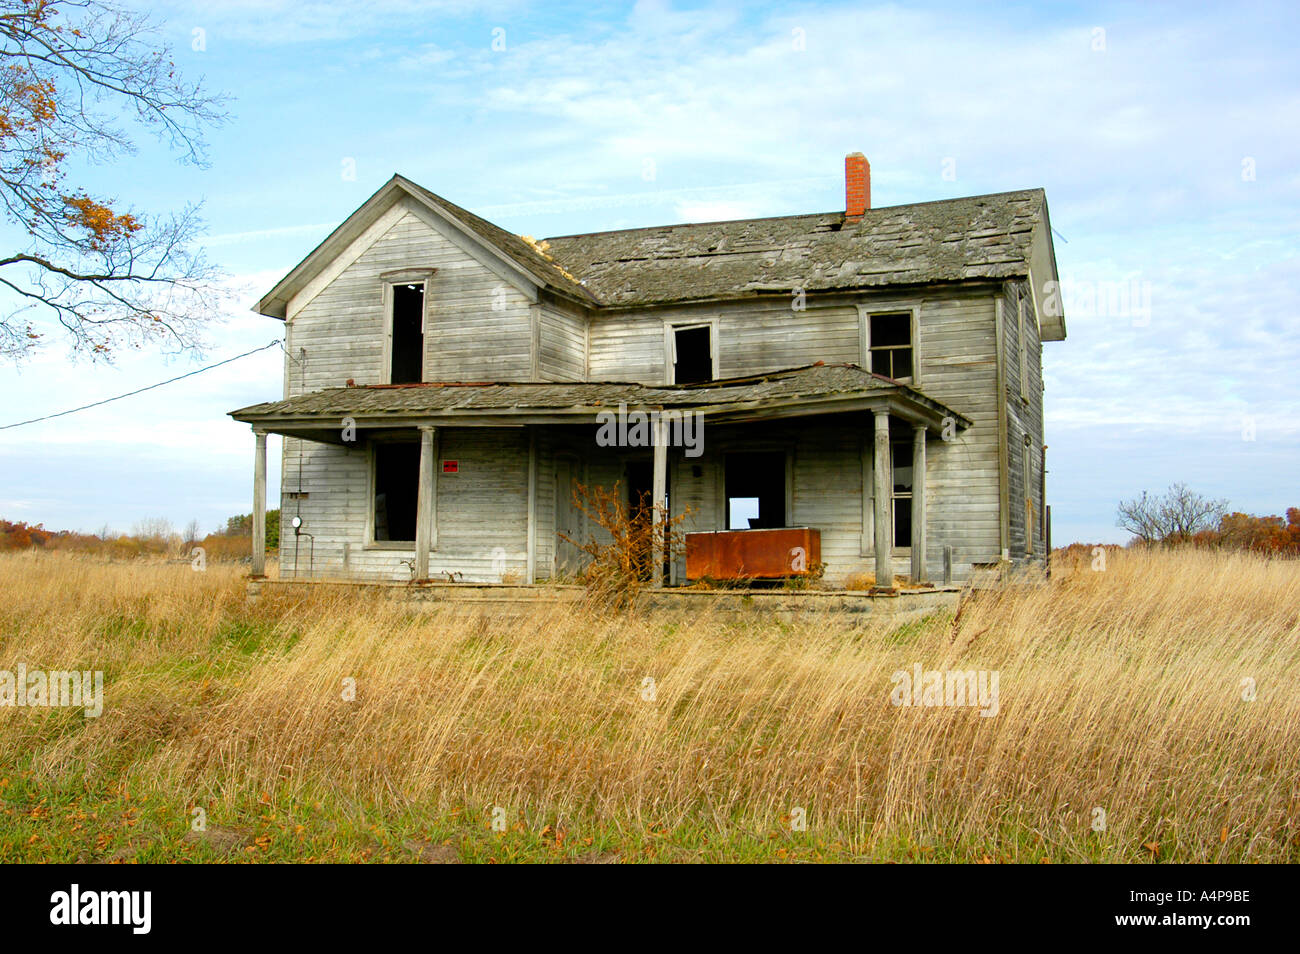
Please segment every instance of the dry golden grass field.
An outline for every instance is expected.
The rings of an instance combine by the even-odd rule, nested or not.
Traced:
[[[418,610],[325,587],[306,599],[271,592],[247,606],[242,571],[228,566],[113,564],[39,552],[0,557],[0,670],[103,670],[104,710],[97,719],[70,708],[0,707],[0,861],[670,861],[827,860],[1007,862],[1296,862],[1300,852],[1300,564],[1220,553],[1112,553],[1105,573],[1061,566],[1050,584],[978,592],[961,611],[898,627],[826,615],[791,624],[765,618],[607,617],[589,609],[539,607],[510,617],[464,606]],[[997,714],[986,718],[974,707],[893,706],[894,672],[927,669],[998,672]]]

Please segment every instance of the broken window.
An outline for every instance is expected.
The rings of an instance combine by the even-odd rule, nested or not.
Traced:
[[[671,361],[673,368],[672,384],[686,384],[708,382],[713,380],[712,326],[707,325],[677,327],[671,328]]]
[[[727,529],[739,529],[779,528],[786,526],[786,464],[784,452],[751,452],[727,454],[725,461],[725,485]]]
[[[912,445],[908,442],[893,442],[891,446],[891,451],[893,478],[892,501],[894,535],[893,547],[910,547],[912,526],[911,507],[913,484]]]
[[[384,442],[374,444],[374,537],[375,541],[397,541],[414,543],[416,535],[420,450],[419,442]]]
[[[896,379],[909,378],[913,372],[913,353],[911,327],[912,317],[910,312],[870,315],[869,342],[870,369],[873,373]]]
[[[392,286],[391,347],[390,384],[417,383],[422,381],[424,337],[424,301],[425,287],[423,283],[413,284],[396,284]]]

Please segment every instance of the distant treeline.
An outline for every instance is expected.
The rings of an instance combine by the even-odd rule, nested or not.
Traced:
[[[1259,516],[1236,512],[1219,515],[1214,526],[1191,531],[1170,530],[1153,532],[1145,536],[1137,535],[1129,542],[1128,547],[1185,547],[1245,551],[1281,557],[1300,557],[1300,508],[1287,508],[1285,517],[1273,515]],[[1059,554],[1082,555],[1090,552],[1097,544],[1074,543],[1056,550]],[[1106,544],[1105,549],[1123,549],[1120,545]]]
[[[212,560],[247,559],[251,550],[251,514],[231,517],[215,532],[203,534],[194,520],[182,531],[176,531],[166,519],[154,518],[138,522],[129,533],[115,531],[107,527],[94,534],[63,530],[48,530],[41,524],[34,525],[0,519],[0,552],[33,549],[43,549],[103,555],[117,560],[151,556],[156,557],[189,558],[195,547],[202,547],[206,558]],[[277,550],[279,543],[279,510],[267,511],[266,543],[268,551]]]

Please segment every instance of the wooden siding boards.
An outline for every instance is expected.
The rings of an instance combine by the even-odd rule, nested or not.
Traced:
[[[539,305],[538,372],[540,379],[551,381],[583,381],[586,376],[586,321],[584,317],[559,307]]]
[[[290,396],[342,385],[350,378],[360,385],[386,383],[383,364],[386,321],[381,273],[418,265],[436,269],[426,287],[425,380],[530,380],[532,369],[529,298],[409,210],[344,271],[289,318],[285,346],[303,365],[289,376]]]
[[[1007,515],[1009,531],[1009,555],[1013,562],[1045,558],[1046,544],[1042,526],[1043,505],[1042,490],[1043,400],[1041,372],[1041,343],[1028,282],[1007,282],[1002,295],[1005,330],[1004,360],[1006,365],[1004,395],[1007,411]],[[1020,335],[1023,327],[1025,367],[1022,379]],[[1032,519],[1028,518],[1026,500],[1033,512]],[[1032,547],[1026,552],[1026,534]]]
[[[387,379],[382,366],[386,328],[382,273],[418,265],[435,269],[426,289],[425,380],[529,380],[533,378],[529,298],[407,207],[366,250],[290,315],[286,330],[286,398],[344,385],[349,378],[358,385],[379,384]],[[464,474],[438,480],[439,537],[431,562],[431,573],[455,572],[477,582],[498,582],[502,548],[506,570],[522,579],[526,563],[527,442],[523,430],[479,432],[440,430],[440,459],[463,457]],[[414,546],[407,551],[366,547],[370,457],[367,444],[352,449],[287,437],[283,440],[281,509],[286,516],[301,512],[305,532],[313,534],[316,572],[395,580],[410,578],[400,560],[413,558]],[[555,337],[570,354],[553,353],[549,360],[552,376],[568,380],[582,360],[582,350],[573,348],[574,334],[559,311],[543,309],[543,322],[561,329]],[[293,539],[287,528],[280,556],[282,573],[293,571]],[[306,574],[310,541],[298,539],[298,572]],[[306,498],[293,499],[300,477]],[[483,494],[468,491],[472,483],[483,488]]]
[[[438,542],[431,552],[429,573],[436,579],[456,573],[456,579],[473,582],[502,582],[503,574],[523,582],[527,563],[527,490],[528,439],[526,428],[440,428],[438,432],[439,460],[458,460],[458,474],[437,474],[435,508]],[[298,575],[340,576],[402,581],[410,579],[410,570],[401,563],[414,557],[415,547],[373,546],[365,539],[370,505],[370,443],[347,447],[302,441],[302,485],[309,495],[297,500],[289,495],[297,489],[299,469],[296,455],[286,462],[281,507],[286,518],[298,512],[303,517],[303,531],[314,536],[314,559],[309,566],[310,542],[305,536],[298,539]],[[291,575],[294,565],[294,538],[286,520],[280,555],[281,573]]]
[[[924,392],[970,417],[975,425],[946,442],[933,433],[927,458],[927,569],[933,578],[942,574],[943,546],[953,546],[957,577],[965,578],[972,564],[997,561],[1000,514],[996,335],[992,291],[974,289],[921,299],[866,297],[866,311],[916,308],[918,315],[917,365]],[[729,430],[743,445],[787,441],[794,451],[791,521],[821,528],[828,579],[875,568],[869,550],[862,551],[861,540],[871,532],[862,507],[861,441],[870,422],[826,426],[750,425]],[[720,363],[727,373],[766,370],[812,360],[861,360],[858,309],[852,305],[814,306],[801,313],[774,302],[708,311],[719,318]],[[700,321],[701,309],[666,309],[592,322],[592,377],[660,383],[664,374],[663,321]],[[570,453],[588,469],[589,480],[609,486],[622,478],[628,455],[595,448],[594,433],[581,438],[543,427],[538,447],[536,577],[545,580],[554,564],[555,454]],[[721,459],[715,445],[728,428],[706,427],[706,456],[695,460],[673,455],[672,502],[675,513],[688,504],[698,511],[690,523],[701,528],[722,528],[726,517],[720,510]],[[400,556],[363,549],[364,509],[358,522],[334,521],[351,539],[350,564],[357,571],[400,579]],[[541,307],[543,343],[553,332],[575,346],[581,337],[577,318],[558,309]],[[577,379],[578,360],[541,349],[543,378]],[[519,539],[503,546],[511,566],[526,559],[526,515],[521,497]],[[331,534],[318,541],[318,554],[332,560],[342,543]],[[286,487],[298,441],[285,439]],[[332,450],[306,443],[308,461]],[[369,503],[354,477],[349,481],[364,508]],[[897,548],[895,563],[905,573],[906,548]],[[304,470],[305,483],[317,483],[310,463]],[[483,567],[477,564],[466,578],[483,579]],[[523,317],[521,337],[528,341],[531,327]],[[334,481],[323,467],[316,472],[318,480]],[[454,570],[434,554],[433,567]],[[440,545],[446,525],[439,521]]]
[[[954,574],[960,579],[969,575],[971,564],[995,561],[998,557],[998,530],[1001,500],[997,479],[999,455],[998,429],[997,358],[993,294],[988,289],[942,295],[932,292],[920,304],[919,361],[922,391],[969,417],[974,425],[945,442],[940,435],[931,435],[927,446],[926,477],[927,507],[927,572],[931,579],[942,579],[944,546],[953,546]]]
[[[868,364],[861,335],[864,316],[874,311],[911,310],[916,317],[916,387],[972,421],[949,441],[931,432],[927,457],[927,571],[933,580],[942,575],[944,546],[952,546],[959,580],[976,564],[996,562],[1004,544],[1013,560],[1024,559],[1027,535],[1035,558],[1043,559],[1041,340],[1028,282],[1017,278],[852,292],[808,293],[804,310],[795,310],[791,294],[704,303],[592,309],[511,282],[408,195],[375,222],[322,279],[301,289],[287,304],[284,399],[335,387],[383,383],[387,320],[382,274],[405,268],[433,269],[427,284],[424,377],[428,381],[624,381],[656,386],[667,382],[664,326],[709,321],[717,326],[718,374],[724,378],[826,362]],[[873,568],[870,515],[862,503],[870,461],[870,416],[706,427],[703,457],[670,456],[670,501],[674,512],[694,509],[685,529],[723,528],[723,456],[728,448],[782,446],[792,456],[789,523],[820,528],[828,581]],[[437,481],[438,534],[430,571],[478,582],[499,582],[502,570],[521,579],[527,564],[529,431],[525,428],[439,428],[439,459],[460,459],[461,473]],[[371,495],[369,446],[340,447],[285,437],[282,447],[281,513],[300,513],[315,542],[315,570],[364,578],[406,580],[413,550],[368,547],[365,537]],[[648,449],[597,448],[592,428],[535,426],[535,579],[549,578],[556,561],[557,459],[570,460],[575,477],[592,486],[623,481],[628,458],[649,457]],[[1021,385],[1019,303],[1024,298],[1027,368]],[[286,531],[280,554],[282,573],[292,571],[295,539]],[[308,537],[300,538],[299,573],[308,572]],[[895,548],[895,568],[906,573],[906,548]],[[1026,497],[1035,515],[1026,522]]]

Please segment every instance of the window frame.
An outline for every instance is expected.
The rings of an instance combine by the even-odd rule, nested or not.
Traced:
[[[921,304],[916,302],[897,302],[891,307],[888,302],[858,305],[859,319],[860,354],[859,365],[866,370],[876,374],[872,367],[871,328],[871,319],[876,316],[903,314],[910,314],[910,324],[909,328],[911,355],[911,375],[894,379],[913,387],[919,387],[921,380],[921,345],[920,316]]]
[[[894,551],[910,551],[911,539],[911,502],[913,498],[915,486],[915,475],[913,474],[908,491],[898,491],[896,474],[900,458],[899,450],[903,452],[901,456],[909,470],[913,467],[913,441],[909,438],[890,441],[891,511],[890,515],[891,533],[891,546]],[[899,501],[906,501],[906,511],[908,515],[909,534],[906,543],[900,543],[897,538]]]
[[[676,332],[704,328],[709,328],[711,368],[711,381],[720,380],[719,329],[719,320],[716,315],[708,318],[696,320],[664,319],[664,384],[671,386],[675,385],[676,343],[675,338]]]
[[[388,443],[413,443],[409,437],[396,435],[386,435],[369,439],[365,449],[367,460],[366,489],[366,514],[363,549],[370,550],[402,551],[414,553],[416,549],[416,541],[375,540],[375,497],[377,485],[377,462],[376,445]],[[433,469],[432,484],[430,551],[438,550],[438,486],[440,466],[440,429],[434,431],[432,438]],[[417,429],[414,443],[419,444]]]
[[[763,452],[782,452],[785,457],[785,516],[788,527],[800,527],[795,515],[796,499],[794,491],[797,441],[782,437],[750,439],[742,437],[727,437],[716,440],[712,445],[712,453],[717,455],[714,464],[714,501],[717,529],[726,530],[729,517],[726,492],[726,455],[730,453]]]
[[[422,289],[421,334],[422,340],[420,370],[420,383],[426,382],[428,378],[429,348],[428,335],[430,311],[431,280],[436,270],[432,268],[414,268],[389,271],[380,275],[383,322],[383,344],[379,380],[380,384],[392,384],[392,371],[394,312],[395,302],[394,285],[419,285]]]
[[[781,466],[783,523],[781,527],[768,529],[785,529],[800,526],[793,522],[793,448],[789,443],[773,442],[756,444],[738,443],[720,448],[719,455],[719,522],[723,531],[730,531],[730,500],[750,498],[730,497],[727,492],[727,463],[729,456],[757,454],[780,455],[782,459]]]
[[[863,435],[860,445],[862,515],[859,556],[864,558],[874,556],[874,533],[875,525],[874,464],[875,444],[873,435]],[[911,499],[915,491],[915,475],[913,475],[912,490],[905,493],[895,491],[894,469],[899,456],[894,453],[896,448],[904,448],[907,466],[911,467],[914,461],[912,439],[892,439],[893,422],[901,420],[891,414],[890,467],[890,499],[889,512],[891,552],[895,557],[907,556],[911,550],[911,538],[901,545],[896,538],[896,509],[898,500],[907,500],[910,520]]]

